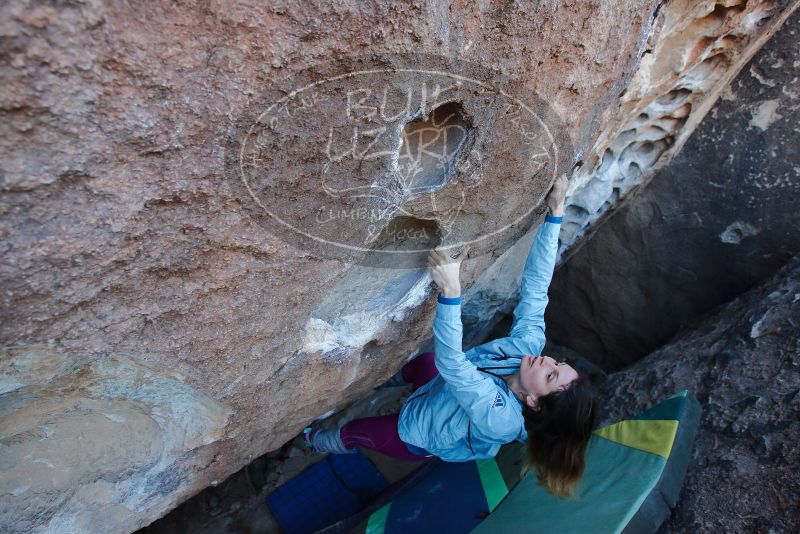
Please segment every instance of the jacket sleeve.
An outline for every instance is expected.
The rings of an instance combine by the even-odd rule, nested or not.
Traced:
[[[507,404],[498,399],[499,389],[493,380],[479,371],[475,365],[467,359],[462,349],[462,330],[460,298],[450,299],[439,296],[433,325],[435,358],[435,364],[442,378],[451,386],[451,390],[460,406],[465,410],[472,423],[486,435],[503,437],[510,431],[504,423],[508,417],[503,413]],[[519,429],[512,428],[514,435]]]
[[[527,258],[523,272],[520,293],[520,300],[513,313],[514,319],[509,337],[517,337],[543,343],[545,327],[544,314],[548,301],[548,289],[552,278],[558,245],[558,238],[562,217],[555,217],[549,214],[540,227],[536,238]]]

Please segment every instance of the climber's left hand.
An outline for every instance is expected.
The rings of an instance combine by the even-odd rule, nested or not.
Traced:
[[[564,212],[564,206],[568,188],[569,186],[569,181],[566,174],[562,174],[555,181],[547,197],[547,204],[551,214],[555,216],[561,216]]]

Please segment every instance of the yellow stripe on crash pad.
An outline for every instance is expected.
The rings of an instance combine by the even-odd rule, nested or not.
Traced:
[[[666,420],[643,420],[625,420],[603,428],[596,430],[594,434],[617,443],[661,456],[668,460],[678,427],[678,421],[670,419]]]

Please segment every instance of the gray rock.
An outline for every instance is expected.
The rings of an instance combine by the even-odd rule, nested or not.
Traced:
[[[0,351],[0,373],[17,381],[16,387],[0,396],[0,492],[4,495],[0,509],[0,523],[6,533],[27,533],[45,530],[56,532],[83,532],[102,529],[109,531],[132,530],[141,525],[126,510],[135,509],[152,514],[160,514],[176,505],[175,496],[198,487],[194,474],[214,462],[214,451],[211,445],[222,437],[229,415],[224,406],[186,384],[174,373],[157,373],[125,357],[95,357],[59,352],[48,346],[24,347]]]
[[[611,374],[599,391],[603,401],[603,422],[608,423],[634,414],[680,390],[687,389],[701,402],[703,413],[690,465],[677,507],[660,533],[712,532],[797,532],[800,527],[800,476],[796,467],[800,464],[800,324],[800,257],[795,257],[772,279],[716,310],[693,328],[624,370]],[[750,333],[766,316],[771,327],[754,339]]]

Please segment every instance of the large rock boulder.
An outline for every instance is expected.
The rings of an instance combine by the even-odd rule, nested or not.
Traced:
[[[624,0],[613,4],[557,5],[545,2],[494,5],[419,3],[209,3],[193,6],[164,2],[31,4],[16,0],[0,6],[3,92],[0,96],[0,231],[2,246],[0,342],[18,347],[3,353],[2,479],[13,497],[1,503],[4,532],[54,532],[71,525],[89,532],[125,532],[146,524],[209,484],[217,483],[258,455],[276,448],[313,419],[346,404],[397,370],[428,336],[433,305],[430,284],[418,255],[408,264],[393,262],[399,255],[441,240],[448,244],[480,239],[464,268],[463,283],[474,290],[465,314],[479,323],[506,305],[514,283],[493,284],[492,276],[518,277],[525,244],[512,247],[543,211],[541,200],[555,175],[581,163],[575,184],[592,188],[606,147],[628,131],[641,109],[657,106],[675,141],[688,134],[732,74],[774,32],[797,2]],[[58,451],[74,450],[83,435],[95,440],[85,462]],[[571,209],[570,229],[584,228],[595,215]],[[387,93],[389,104],[407,97],[409,105],[394,114],[380,100]],[[649,165],[670,153],[643,148]],[[320,218],[329,223],[323,235],[306,232]],[[361,239],[362,246],[329,247],[330,241]],[[689,109],[678,85],[695,87]],[[339,203],[333,212],[319,202],[329,196]],[[144,442],[130,445],[128,436],[144,434]],[[389,205],[391,216],[368,219]],[[60,473],[55,483],[42,470]]]
[[[602,387],[606,423],[632,415],[679,390],[688,389],[702,404],[703,413],[692,457],[677,507],[660,532],[667,533],[702,532],[796,532],[800,526],[800,477],[797,471],[800,452],[800,349],[800,257],[795,257],[772,279],[716,310],[694,328],[622,371],[612,374]]]

